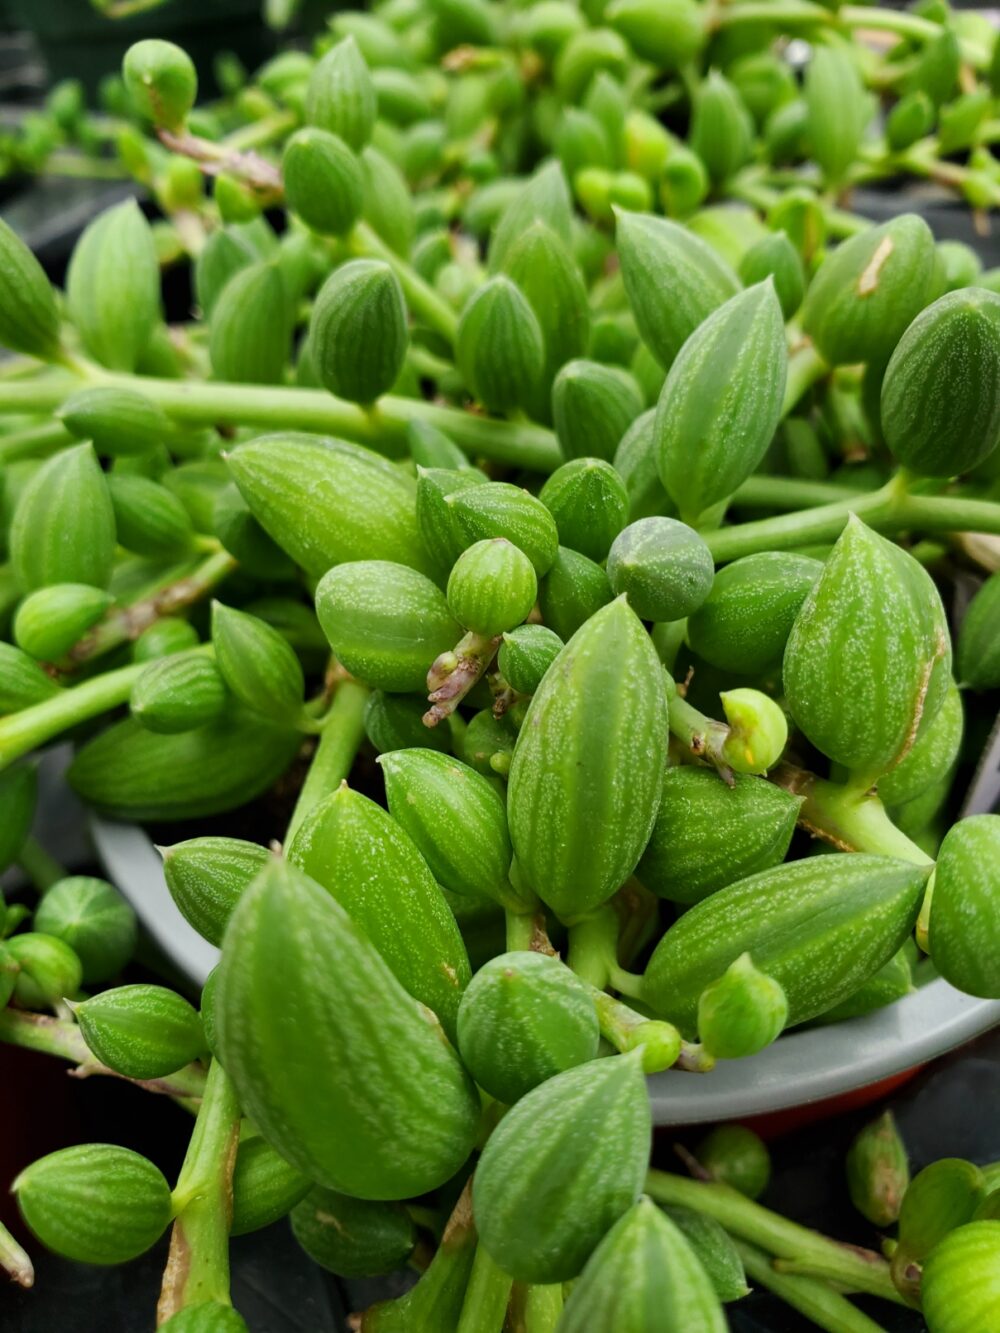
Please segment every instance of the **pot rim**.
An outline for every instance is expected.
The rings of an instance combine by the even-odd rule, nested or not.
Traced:
[[[945,1054],[1000,1023],[1000,1000],[977,999],[959,992],[942,979],[935,979],[915,992],[871,1014],[832,1025],[790,1033],[759,1054],[748,1059],[719,1063],[708,1077],[672,1070],[647,1079],[654,1124],[661,1127],[741,1118],[819,1102],[876,1083]],[[143,828],[90,814],[89,821],[94,844],[109,877],[132,904],[146,930],[175,965],[200,987],[219,958],[219,950],[203,939],[181,915],[167,889],[160,856]]]

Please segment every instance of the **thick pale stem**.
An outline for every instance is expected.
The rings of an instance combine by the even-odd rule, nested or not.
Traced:
[[[711,763],[732,786],[732,772],[725,756],[725,749],[732,733],[728,725],[705,715],[691,705],[678,693],[669,700],[669,724],[671,733],[688,749],[693,757]]]
[[[769,550],[789,550],[797,547],[836,541],[852,512],[876,530],[890,535],[908,531],[933,532],[979,532],[994,535],[1000,534],[1000,504],[961,497],[927,497],[901,494],[893,481],[880,490],[807,510],[725,528],[703,534],[717,564],[727,563],[743,556]]]
[[[512,1279],[494,1262],[480,1242],[477,1247],[456,1333],[500,1333],[503,1328],[512,1287]]]
[[[96,677],[0,720],[0,769],[70,728],[121,705],[128,700],[134,683],[144,668],[144,664],[134,664]]]
[[[805,798],[800,810],[798,823],[807,831],[842,850],[890,856],[919,865],[930,866],[934,861],[893,824],[876,793],[831,782],[790,764],[781,764],[772,775],[772,780],[791,794]]]
[[[316,751],[299,795],[286,835],[286,845],[290,842],[305,818],[321,800],[332,793],[348,776],[364,735],[363,719],[369,692],[367,687],[352,679],[345,679],[339,684],[332,704],[325,718]]]
[[[549,473],[563,461],[555,434],[544,427],[495,419],[421,400],[386,395],[379,399],[377,415],[318,389],[157,379],[124,375],[101,374],[97,382],[140,392],[160,405],[177,424],[188,426],[249,426],[278,431],[296,430],[341,436],[389,454],[402,455],[406,450],[406,427],[412,420],[423,420],[439,428],[472,457]],[[0,383],[0,413],[53,413],[79,385],[70,379]]]
[[[617,967],[617,948],[619,932],[618,915],[610,904],[606,904],[569,925],[568,962],[572,970],[593,989],[602,993],[611,982],[612,974]]]
[[[350,236],[350,246],[355,254],[381,259],[392,268],[399,281],[410,309],[426,326],[442,336],[451,348],[455,346],[459,318],[452,307],[403,259],[390,248],[367,223],[359,222]]]
[[[559,1284],[529,1286],[524,1294],[523,1305],[523,1333],[555,1333],[564,1307],[563,1287]]]
[[[805,343],[790,355],[782,408],[782,417],[788,416],[808,390],[828,374],[830,368],[811,343]]]
[[[174,1195],[175,1219],[157,1312],[158,1322],[162,1324],[181,1309],[211,1301],[229,1304],[229,1234],[232,1212],[232,1174],[239,1142],[240,1110],[234,1088],[218,1061],[213,1060],[208,1073],[204,1095]]]
[[[649,1019],[602,991],[591,987],[592,994],[602,1037],[622,1054],[643,1047],[643,1072],[650,1074],[670,1068],[677,1062],[682,1046],[680,1034],[670,1023]]]
[[[765,1208],[723,1184],[691,1180],[666,1172],[651,1170],[646,1177],[645,1191],[657,1202],[688,1207],[713,1218],[736,1237],[749,1241],[779,1258],[811,1263],[824,1270],[824,1276],[847,1290],[868,1293],[899,1304],[905,1304],[892,1282],[888,1264],[881,1256],[871,1251],[841,1244]]]
[[[0,437],[0,462],[5,464],[22,459],[44,458],[71,442],[72,436],[60,422],[48,422]]]
[[[547,932],[544,912],[517,910],[511,907],[505,907],[506,939],[507,952],[530,951],[544,953],[554,957],[555,953]]]
[[[472,1212],[471,1179],[466,1183],[445,1228],[433,1259],[414,1287],[402,1297],[375,1305],[360,1317],[352,1316],[350,1328],[365,1333],[388,1333],[445,1326],[442,1319],[444,1312],[459,1308],[458,1303],[464,1296],[476,1250],[476,1231]]]
[[[202,1098],[205,1086],[205,1072],[201,1065],[191,1064],[162,1079],[144,1081],[125,1078],[94,1059],[78,1026],[69,1020],[9,1008],[0,1012],[0,1042],[50,1055],[68,1061],[77,1067],[71,1073],[78,1078],[100,1075],[120,1078],[150,1091],[186,1101]]]
[[[787,1304],[807,1317],[813,1324],[829,1333],[884,1333],[884,1329],[824,1282],[816,1279],[777,1271],[767,1255],[753,1246],[737,1240],[736,1245],[748,1276],[773,1292]]]
[[[796,478],[758,474],[747,479],[731,497],[731,505],[788,511],[818,507],[837,502],[851,502],[864,493],[851,488],[824,481],[815,481]]]

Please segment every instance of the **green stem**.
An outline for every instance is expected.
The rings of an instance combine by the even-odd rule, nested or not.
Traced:
[[[776,1271],[768,1256],[753,1246],[737,1241],[736,1246],[748,1274],[757,1282],[766,1287],[790,1306],[804,1315],[818,1327],[832,1333],[885,1333],[884,1329],[824,1282],[815,1279]]]
[[[547,1285],[531,1285],[525,1290],[523,1304],[523,1333],[555,1333],[564,1307],[563,1287],[560,1283]]]
[[[87,634],[76,643],[66,658],[67,666],[73,667],[99,656],[127,642],[133,641],[160,618],[175,614],[204,599],[237,568],[237,563],[229,553],[223,550],[215,550],[199,565],[179,579],[169,576],[169,581],[147,593],[142,599],[127,606],[114,609]]]
[[[0,463],[7,463],[22,459],[40,458],[46,457],[71,441],[73,437],[60,422],[48,422],[44,424],[32,427],[0,437]]]
[[[492,1259],[482,1244],[478,1243],[456,1333],[502,1333],[513,1281]]]
[[[0,1012],[0,1042],[60,1058],[75,1065],[74,1075],[81,1078],[98,1075],[121,1078],[147,1090],[185,1101],[202,1098],[205,1086],[205,1074],[201,1065],[191,1064],[164,1078],[153,1080],[134,1080],[118,1074],[94,1059],[78,1026],[71,1021],[42,1014],[8,1008]]]
[[[570,924],[567,957],[568,965],[580,978],[596,991],[603,992],[610,983],[613,969],[617,969],[617,948],[620,922],[612,905],[606,904],[587,915]]]
[[[811,343],[804,343],[793,351],[789,356],[785,390],[781,413],[782,417],[788,416],[811,387],[825,377],[831,369]]]
[[[233,131],[222,139],[223,146],[231,152],[241,152],[262,147],[285,137],[286,133],[294,128],[298,122],[294,113],[290,111],[279,111],[243,126]]]
[[[0,1267],[8,1273],[13,1281],[25,1289],[30,1289],[34,1284],[34,1271],[31,1259],[3,1224],[0,1222]]]
[[[725,757],[725,748],[732,731],[727,724],[706,716],[689,703],[677,692],[670,698],[668,706],[669,726],[671,734],[685,746],[694,757],[711,763],[722,772],[729,772],[729,766]]]
[[[745,168],[727,183],[726,191],[729,196],[746,203],[766,215],[781,197],[780,189],[774,188],[776,175],[785,175],[791,178],[784,184],[795,185],[803,184],[806,179],[795,172],[771,173],[758,165]],[[830,235],[837,239],[843,239],[859,233],[873,225],[870,220],[847,211],[832,207],[820,200]]]
[[[546,473],[553,471],[563,460],[554,432],[534,424],[508,422],[420,400],[387,395],[379,399],[377,417],[360,407],[318,389],[159,379],[133,376],[101,374],[95,382],[140,392],[161,406],[176,423],[187,426],[247,426],[277,430],[298,430],[337,435],[398,456],[406,451],[406,428],[410,421],[423,420],[439,428],[471,456]],[[75,382],[61,379],[32,382],[0,382],[0,413],[53,413],[78,386]]]
[[[808,771],[783,762],[771,775],[773,781],[792,794],[805,798],[799,813],[799,823],[814,835],[845,851],[861,852],[894,857],[917,865],[930,866],[934,861],[892,823],[879,797],[869,790],[840,784],[823,779]]]
[[[46,700],[0,719],[0,769],[77,724],[98,716],[126,702],[134,683],[146,664],[134,664],[93,678],[75,687],[66,689]]]
[[[380,259],[391,267],[398,278],[409,308],[425,324],[443,337],[450,347],[454,347],[458,329],[458,315],[450,305],[414,270],[412,266],[388,246],[368,224],[362,221],[358,223],[351,235],[349,242],[352,251],[356,254]]]
[[[554,954],[547,932],[544,912],[534,908],[524,911],[523,904],[504,906],[506,934],[506,948],[508,952],[533,951]]]
[[[784,0],[780,3],[775,3],[771,0],[747,0],[739,3],[729,3],[716,6],[711,21],[712,27],[727,28],[743,23],[773,22],[787,32],[803,27],[830,26],[836,17],[822,5],[810,3],[806,0]]]
[[[937,156],[938,144],[936,139],[928,138],[904,153],[889,154],[884,163],[874,165],[881,170],[881,174],[898,174],[902,169],[919,176],[925,177],[947,187],[962,190],[972,180],[977,181],[981,190],[989,191],[989,205],[996,206],[1000,201],[1000,187],[981,172],[976,172],[961,164],[949,161]]]
[[[678,1060],[682,1045],[680,1035],[672,1025],[663,1021],[649,1019],[599,989],[590,987],[598,1018],[601,1036],[623,1055],[642,1046],[644,1052],[643,1067],[645,1073],[650,1074],[671,1068]]]
[[[842,1244],[800,1225],[756,1203],[724,1184],[691,1180],[666,1172],[652,1170],[647,1174],[645,1190],[656,1202],[689,1207],[713,1218],[736,1237],[756,1244],[778,1258],[812,1262],[823,1267],[828,1279],[849,1290],[875,1295],[898,1304],[905,1304],[892,1282],[888,1264],[881,1256],[873,1252]]]
[[[930,42],[940,36],[942,29],[940,24],[911,13],[861,5],[847,5],[842,7],[831,17],[834,22],[850,31],[858,29],[889,32],[920,43]],[[963,60],[980,70],[988,68],[991,52],[985,50],[977,43],[962,39],[959,44]]]
[[[874,225],[870,219],[865,218],[843,209],[829,207],[825,211],[828,230],[830,235],[836,239],[845,239],[858,234]]]
[[[202,1102],[173,1197],[175,1218],[157,1313],[161,1324],[183,1308],[213,1301],[229,1305],[229,1233],[232,1211],[232,1173],[239,1142],[240,1110],[234,1087],[217,1060],[211,1061]]]
[[[10,354],[4,358],[0,368],[0,381],[24,378],[32,378],[39,375],[48,373],[48,367],[40,364],[35,357],[25,354]]]
[[[746,555],[768,550],[787,550],[803,546],[836,541],[852,512],[875,529],[890,535],[908,531],[933,532],[971,531],[995,535],[1000,534],[1000,503],[957,497],[930,497],[900,494],[892,480],[886,486],[875,492],[860,494],[853,499],[838,501],[803,512],[782,515],[705,533],[704,537],[717,564],[726,563]]]
[[[325,718],[322,732],[310,767],[300,792],[286,834],[285,841],[288,845],[306,817],[322,799],[333,792],[348,776],[364,734],[363,719],[369,692],[367,687],[354,680],[343,680],[338,687],[332,704]]]
[[[476,1250],[476,1232],[472,1213],[470,1180],[466,1184],[450,1216],[433,1259],[414,1287],[399,1298],[377,1304],[363,1314],[360,1326],[361,1333],[411,1333],[430,1328],[451,1329],[457,1325]]]
[[[55,176],[93,180],[105,180],[120,181],[129,179],[129,173],[118,163],[108,159],[68,152],[53,152],[45,161],[41,172],[43,176]]]
[[[432,352],[425,347],[411,342],[406,354],[408,364],[419,377],[439,381],[445,376],[453,374],[455,370],[454,364],[449,360]]]
[[[25,872],[38,892],[42,895],[56,883],[67,877],[68,872],[57,860],[50,855],[34,837],[29,835],[22,846],[16,860],[21,869]]]
[[[792,477],[757,474],[747,479],[731,497],[731,505],[750,508],[763,508],[788,511],[818,507],[834,503],[850,502],[863,493],[851,488],[824,481],[809,480]]]

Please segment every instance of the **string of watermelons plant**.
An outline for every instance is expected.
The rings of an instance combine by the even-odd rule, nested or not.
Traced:
[[[174,165],[172,225],[194,259],[195,319],[167,328],[155,232],[133,202],[105,212],[80,237],[61,299],[24,243],[0,227],[0,341],[15,354],[0,382],[7,562],[0,571],[0,751],[5,863],[20,861],[41,896],[4,909],[0,1038],[141,1083],[197,1112],[189,1151],[173,1190],[153,1162],[114,1144],[65,1149],[30,1165],[14,1184],[25,1220],[43,1243],[82,1262],[124,1263],[174,1228],[158,1320],[180,1333],[245,1327],[229,1303],[228,1238],[288,1215],[306,1252],[344,1277],[387,1271],[411,1258],[423,1272],[410,1293],[360,1316],[361,1329],[544,1330],[588,1327],[719,1329],[750,1274],[825,1329],[875,1329],[850,1293],[921,1305],[934,1333],[986,1326],[998,1247],[991,1171],[944,1162],[901,1185],[900,1147],[887,1131],[852,1156],[857,1198],[882,1186],[879,1151],[896,1167],[878,1225],[900,1224],[888,1257],[823,1238],[752,1202],[767,1174],[758,1141],[723,1130],[699,1150],[692,1179],[649,1169],[648,1073],[753,1057],[790,1026],[846,1020],[902,997],[934,970],[970,994],[997,998],[996,816],[946,822],[966,711],[997,674],[996,578],[978,592],[959,633],[957,683],[942,595],[962,533],[1000,534],[993,473],[1000,434],[1000,298],[913,213],[870,227],[846,211],[871,85],[915,99],[955,50],[958,72],[989,67],[988,43],[954,18],[789,3],[670,8],[668,31],[621,0],[602,17],[550,2],[515,11],[464,2],[338,16],[325,54],[293,56],[282,125],[220,146],[196,116],[194,67],[176,46],[142,42],[125,57],[124,81]],[[134,949],[135,917],[108,884],[69,877],[31,837],[35,749],[65,734],[78,742],[68,781],[99,812],[156,825],[228,813],[298,773],[292,816],[270,818],[277,851],[233,836],[192,836],[165,850],[165,879],[182,913],[223,955],[196,1008],[167,986],[112,985]],[[824,194],[773,171],[731,158],[738,61],[756,52],[805,108]],[[427,135],[422,112],[400,110],[416,84],[446,107],[443,150],[418,171],[392,148]],[[818,40],[801,95],[773,33],[794,29]],[[883,63],[840,39],[862,24],[904,39]],[[642,49],[645,33],[676,43],[687,24],[691,48],[680,61]],[[615,155],[567,157],[595,123]],[[691,112],[688,148],[660,124],[675,105]],[[3,1261],[26,1283],[31,1260],[4,1236]],[[701,171],[706,187],[678,208],[670,189]],[[723,58],[724,44],[764,23],[767,34]],[[834,105],[844,134],[816,137]],[[374,749],[386,796],[363,768]],[[621,155],[646,145],[645,175]]]

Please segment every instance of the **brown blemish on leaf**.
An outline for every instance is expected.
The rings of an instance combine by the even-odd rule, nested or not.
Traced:
[[[315,1215],[317,1221],[326,1226],[330,1226],[337,1231],[338,1235],[347,1235],[346,1229],[338,1218],[334,1215],[318,1209]]]
[[[859,295],[864,296],[870,295],[877,290],[879,280],[882,268],[894,250],[894,244],[890,236],[886,235],[882,239],[873,254],[868,264],[862,272],[859,279],[857,288]]]
[[[900,764],[910,752],[917,738],[924,711],[931,678],[935,667],[947,654],[948,644],[945,634],[939,629],[936,637],[934,653],[924,667],[918,687],[911,724],[901,750],[893,762],[893,768]]]

